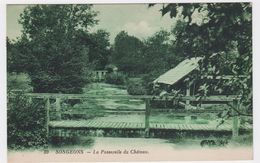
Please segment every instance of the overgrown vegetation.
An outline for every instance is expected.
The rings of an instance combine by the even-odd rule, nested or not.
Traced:
[[[51,136],[50,138],[50,142],[52,146],[52,147],[56,148],[54,147],[66,147],[70,146],[68,147],[75,146],[81,146],[85,148],[87,147],[91,147],[93,144],[94,143],[94,139],[90,137],[85,137],[77,135],[74,135],[66,137],[56,136]]]
[[[132,78],[128,80],[127,85],[127,92],[131,95],[142,95],[146,94],[146,90],[142,79],[138,78]]]
[[[216,83],[205,80],[200,80],[200,95],[207,96],[211,89],[212,90],[222,93],[225,89],[230,94],[242,95],[241,102],[246,108],[246,112],[252,112],[252,45],[252,3],[198,3],[194,4],[184,3],[186,4],[180,3],[178,4],[167,4],[161,9],[162,15],[169,13],[172,19],[178,19],[176,27],[172,31],[175,37],[175,45],[177,52],[187,57],[203,56],[204,58],[200,64],[199,74],[194,75],[192,83],[200,78],[207,79],[207,77],[211,75],[214,79],[218,76],[230,75],[233,77],[229,80],[222,78]]]
[[[24,73],[8,73],[7,76],[7,86],[8,92],[9,92],[13,90],[19,90],[25,92],[32,92],[33,89],[31,85],[30,86],[31,81],[28,75]]]
[[[124,73],[117,72],[115,73],[110,73],[106,74],[105,78],[105,82],[111,84],[119,85],[123,85],[125,84],[127,79],[126,75],[122,74]]]
[[[63,93],[81,93],[83,88],[90,79],[91,70],[98,68],[102,68],[106,64],[109,52],[108,48],[109,44],[108,38],[109,34],[103,30],[99,30],[95,33],[90,33],[89,28],[97,24],[96,16],[97,12],[93,11],[91,5],[33,5],[25,8],[25,9],[21,15],[19,21],[23,28],[23,33],[20,39],[15,42],[7,40],[8,56],[8,72],[24,72],[28,73],[31,79],[31,84],[34,88],[34,92]]]
[[[130,76],[128,77],[140,77],[147,81],[145,87],[161,74],[170,69],[171,68],[175,67],[178,63],[184,59],[184,56],[179,53],[175,53],[175,50],[173,44],[173,40],[170,39],[171,33],[163,30],[160,30],[147,39],[143,40],[138,39],[137,37],[131,36],[126,32],[122,31],[116,36],[114,45],[112,48],[112,55],[111,53],[112,62],[118,66],[119,70]],[[149,81],[147,79],[149,75]]]
[[[46,129],[45,124],[46,126],[45,115],[44,102],[42,101],[34,100],[31,102],[21,93],[16,95],[9,99],[7,109],[8,109],[7,114],[7,124],[8,148],[17,150],[21,149],[30,148],[42,148],[47,144],[46,135]]]
[[[66,109],[66,108],[64,109],[63,116],[62,118],[68,120],[78,120],[83,119],[87,120],[88,119],[92,119],[98,117],[103,117],[105,114],[104,109],[106,108],[103,106],[101,106],[97,104],[95,100],[91,99],[84,101]]]

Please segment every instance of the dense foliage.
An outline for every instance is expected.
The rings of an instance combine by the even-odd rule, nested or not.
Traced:
[[[31,63],[27,70],[31,78],[33,87],[35,92],[61,92],[72,93],[81,92],[81,88],[85,85],[86,81],[88,62],[88,47],[82,43],[82,39],[85,37],[89,27],[94,25],[97,22],[94,18],[97,14],[91,10],[91,6],[87,5],[38,5],[26,8],[21,16],[21,20],[20,21],[23,26],[24,33],[27,37],[29,44],[32,48],[29,52]]]
[[[18,94],[13,98],[9,98],[8,104],[7,121],[8,129],[7,133],[8,139],[8,148],[13,149],[23,149],[32,147],[35,148],[42,148],[46,143],[46,132],[45,123],[46,125],[45,118],[45,113],[44,105],[43,101],[34,101],[30,102],[23,94]]]
[[[138,78],[132,78],[128,80],[127,85],[127,90],[128,94],[133,95],[145,95],[146,93],[145,84],[144,84],[142,79]]]
[[[114,46],[113,47],[112,62],[118,66],[119,70],[120,70],[130,75],[133,75],[139,72],[143,72],[143,62],[142,58],[144,57],[142,52],[143,46],[143,42],[137,38],[133,36],[129,36],[127,32],[123,31],[121,31],[115,38]]]
[[[7,91],[8,93],[12,91],[13,90],[19,90],[25,92],[32,92],[32,88],[33,89],[30,85],[30,81],[31,83],[29,76],[26,74],[22,73],[16,74],[18,73],[8,73],[7,76]]]
[[[88,53],[89,58],[89,62],[93,64],[93,68],[97,70],[103,70],[108,63],[109,65],[109,59],[111,51],[110,48],[109,37],[109,33],[104,30],[97,30],[97,32],[93,33],[91,33],[89,38],[86,37],[86,45],[90,44],[89,45],[89,55]]]
[[[225,80],[222,78],[216,83],[207,82],[201,83],[201,89],[203,95],[207,95],[208,89],[213,89],[222,92],[224,88],[229,89],[229,92],[234,94],[243,95],[241,100],[248,110],[252,110],[252,8],[251,3],[212,3],[204,4],[200,3],[190,4],[183,4],[167,4],[161,9],[162,15],[169,13],[172,18],[178,19],[178,23],[172,32],[175,34],[175,45],[178,52],[188,57],[204,56],[204,60],[200,63],[200,73],[198,76],[206,77],[212,75],[214,80],[218,76],[230,75],[232,76],[231,80]]]
[[[124,85],[126,83],[127,77],[127,76],[122,73],[118,72],[114,73],[110,73],[106,74],[105,78],[105,82],[111,84],[120,85]]]
[[[91,5],[35,5],[26,7],[19,20],[23,27],[23,35],[15,43],[8,40],[7,44],[8,52],[8,72],[24,72],[28,73],[31,79],[34,92],[43,92],[80,93],[83,87],[89,80],[90,73],[92,69],[104,68],[108,60],[109,50],[109,42],[108,38],[109,34],[103,30],[99,30],[95,33],[90,33],[88,29],[98,23],[96,19],[97,12],[93,11]]]
[[[171,33],[164,30],[161,30],[144,40],[141,40],[133,36],[129,36],[127,32],[123,31],[116,36],[115,41],[113,48],[112,55],[112,62],[117,65],[120,70],[127,74],[131,77],[141,77],[146,81],[146,85],[157,77],[171,68],[175,67],[180,61],[182,61],[184,57],[180,53],[176,53],[173,45],[173,41],[170,37]]]
[[[175,48],[173,40],[171,36],[171,33],[163,30],[157,32],[150,37],[148,38],[144,41],[145,45],[144,50],[143,52],[145,56],[143,61],[143,65],[145,68],[145,73],[142,77],[146,84],[146,86],[156,78],[170,69],[173,68],[184,59],[184,57],[182,53],[178,53]]]

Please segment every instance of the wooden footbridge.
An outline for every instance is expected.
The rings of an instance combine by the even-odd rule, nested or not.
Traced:
[[[49,123],[49,127],[52,128],[57,128],[84,129],[113,129],[132,130],[134,129],[139,130],[143,130],[146,128],[145,123],[131,122],[108,122],[92,120],[78,120],[80,121],[74,120],[63,120],[59,121],[50,121]],[[153,130],[171,130],[192,131],[232,131],[232,124],[227,122],[222,125],[218,126],[217,125],[201,124],[182,124],[170,123],[154,122],[150,122],[149,124],[149,128]],[[241,128],[240,129],[244,130],[248,130],[252,127],[249,125],[244,125],[239,127]]]
[[[243,125],[239,124],[239,120],[238,113],[240,109],[239,100],[239,96],[212,96],[198,99],[198,98],[192,96],[178,97],[169,96],[166,98],[150,96],[111,95],[111,96],[90,95],[78,94],[61,94],[39,93],[30,93],[25,95],[31,100],[34,98],[45,99],[46,103],[46,123],[47,133],[49,136],[49,131],[53,129],[68,129],[95,130],[99,129],[107,131],[108,130],[138,130],[144,131],[147,137],[149,137],[150,131],[162,130],[179,131],[215,131],[213,132],[223,131],[232,132],[233,137],[238,136],[239,131],[252,129],[252,125]],[[93,98],[116,99],[140,99],[145,101],[145,110],[142,111],[145,113],[145,118],[144,122],[140,123],[134,122],[127,122],[127,120],[124,122],[112,122],[92,120],[61,120],[61,104],[62,100],[76,99],[81,100],[85,99],[85,100]],[[173,103],[184,102],[188,100],[190,102],[204,104],[226,104],[232,107],[232,123],[225,123],[219,126],[211,124],[186,124],[164,123],[150,122],[150,117],[151,111],[155,111],[159,109],[151,107],[151,101],[157,101],[172,101]],[[189,110],[183,109],[181,110],[174,110],[173,112],[183,113],[187,115],[197,114],[199,115],[209,111],[202,109],[193,109]],[[58,114],[58,119],[54,121],[50,121],[50,100],[55,100],[55,109]],[[218,110],[212,111],[216,113],[222,112]]]

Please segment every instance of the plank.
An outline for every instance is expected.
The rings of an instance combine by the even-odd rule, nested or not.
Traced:
[[[121,122],[116,122],[115,127],[115,129],[118,129],[120,125]]]
[[[50,126],[55,127],[61,125],[59,124],[63,124],[63,121],[50,121],[49,124]]]
[[[177,129],[178,126],[176,124],[172,123],[170,125],[170,129]]]
[[[117,122],[112,122],[111,124],[111,128],[115,128],[115,126]]]
[[[105,127],[107,128],[111,128],[111,122],[105,122]]]
[[[179,125],[181,128],[181,130],[186,130],[185,124],[181,124]]]
[[[226,123],[225,123],[220,126],[219,127],[220,130],[231,130],[231,125]]]
[[[106,128],[106,122],[102,121],[101,120],[100,125],[102,128]]]
[[[91,121],[84,121],[84,125],[86,126],[90,126]]]
[[[136,123],[136,127],[137,129],[140,128],[140,123]]]
[[[90,121],[89,126],[87,127],[93,128],[93,125],[95,121]]]
[[[189,130],[194,130],[194,124],[186,124],[186,128]]]
[[[102,121],[99,123],[100,127],[101,128],[105,128],[106,123]]]
[[[116,122],[115,126],[113,127],[115,128],[119,128],[121,122]]]
[[[170,123],[169,124],[169,129],[176,129],[176,124]]]
[[[79,121],[79,123],[78,127],[82,128],[83,127],[85,126],[85,121]]]
[[[100,121],[96,121],[94,125],[95,128],[99,128],[103,126],[100,125]]]
[[[129,122],[125,122],[126,124],[125,125],[126,130],[127,129],[129,125]]]
[[[215,127],[211,126],[209,128],[209,125],[203,124],[202,126],[203,130],[207,131],[208,130],[215,130],[213,128]]]
[[[133,124],[132,122],[131,129],[135,129],[137,124],[135,121]]]
[[[77,121],[77,124],[76,122],[75,127],[80,127],[81,125],[81,121]]]
[[[121,128],[126,128],[127,124],[126,122],[123,122],[123,127]]]
[[[117,127],[121,129],[122,129],[124,125],[124,122],[120,122],[119,126]]]
[[[119,127],[122,129],[124,129],[125,123],[126,122],[121,122],[121,125]]]
[[[162,122],[161,124],[161,128],[164,129],[165,129],[165,126]]]
[[[164,126],[165,124],[165,129],[170,129],[170,127],[169,123],[165,123]]]
[[[49,126],[53,128],[104,128],[125,129],[139,129],[143,128],[144,130],[145,125],[144,123],[136,122],[106,122],[102,121],[84,120],[80,121],[70,120],[65,120],[61,121],[51,121],[49,122]],[[233,129],[232,128],[231,124],[225,123],[220,126],[216,129],[216,125],[196,124],[186,124],[162,123],[150,122],[150,128],[157,129],[168,129],[181,130],[196,131],[194,130],[201,131],[199,130],[206,131],[230,131]],[[239,127],[246,130],[253,129],[251,125],[246,124],[242,126]]]
[[[95,127],[100,128],[102,128],[101,123],[100,121],[96,121]]]

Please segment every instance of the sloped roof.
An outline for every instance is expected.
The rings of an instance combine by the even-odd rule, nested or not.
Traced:
[[[156,79],[152,82],[155,83],[160,83],[167,84],[171,85],[174,84],[181,79],[187,75],[192,71],[198,67],[199,66],[198,62],[203,58],[201,57],[195,57],[193,58],[187,59],[178,64],[175,68],[171,69],[165,73],[161,75]]]

